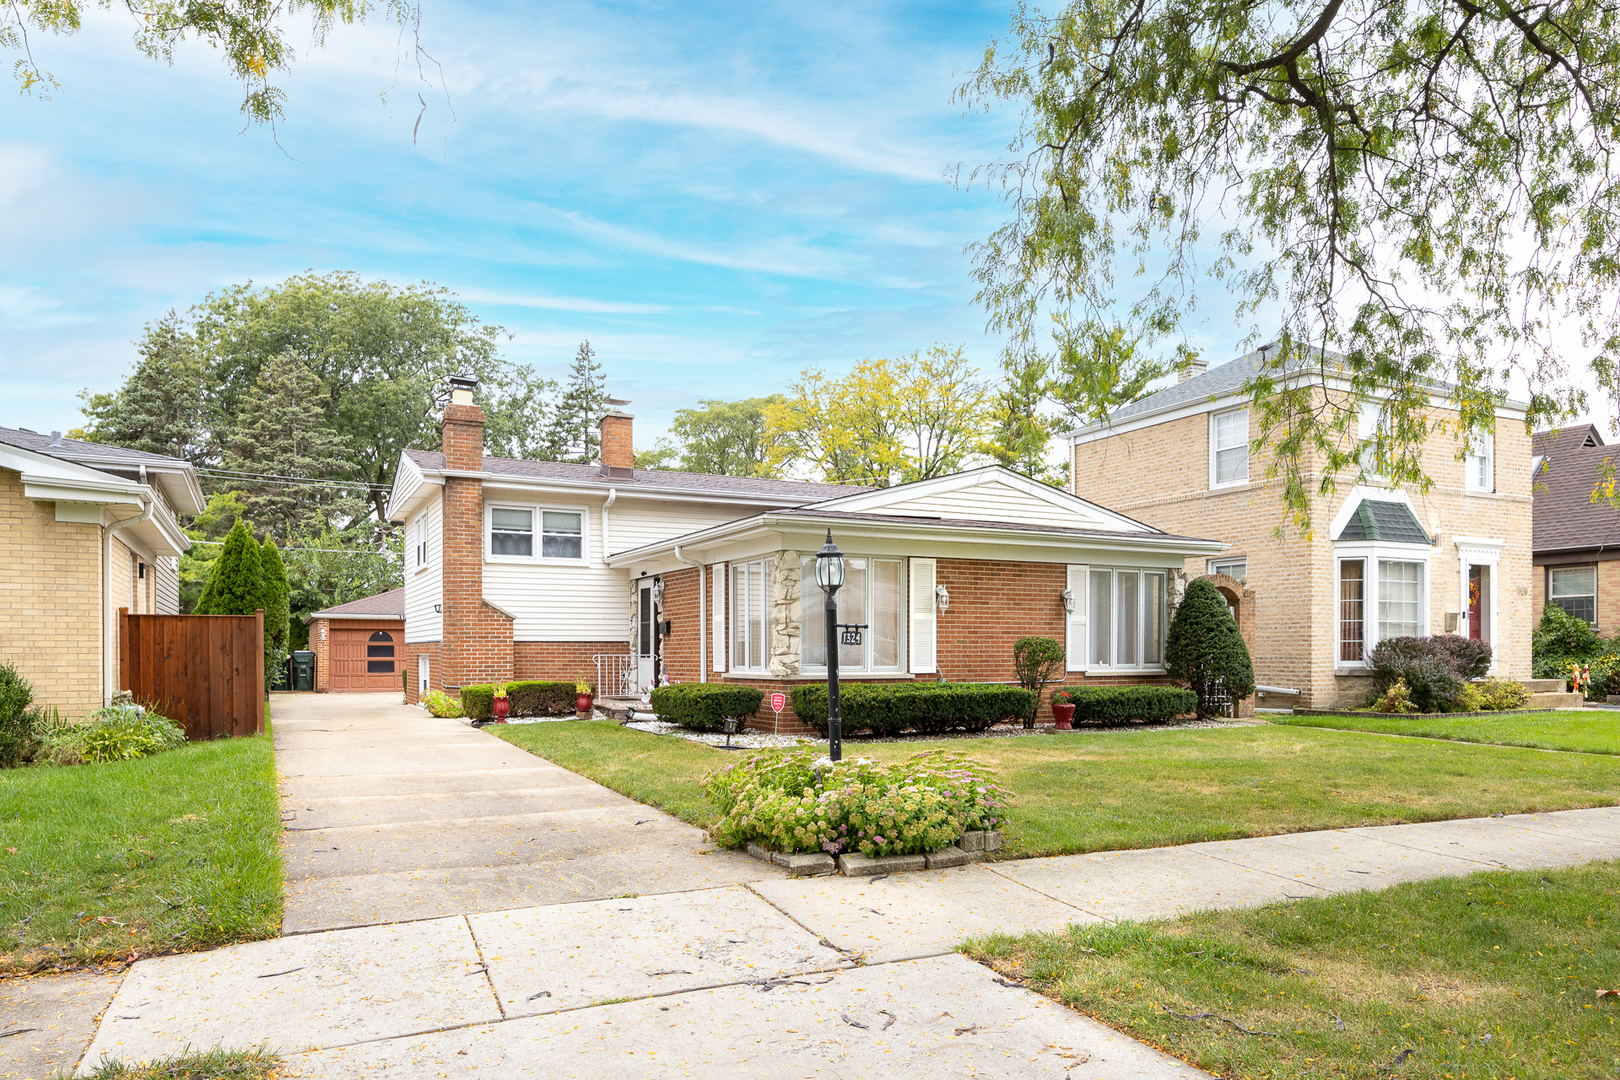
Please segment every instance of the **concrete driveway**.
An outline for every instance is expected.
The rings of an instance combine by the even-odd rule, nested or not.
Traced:
[[[781,873],[753,859],[709,845],[699,830],[456,720],[433,718],[390,694],[276,694],[272,703],[275,747],[281,784],[287,886],[283,931],[290,934],[642,894],[682,892],[761,880]]]

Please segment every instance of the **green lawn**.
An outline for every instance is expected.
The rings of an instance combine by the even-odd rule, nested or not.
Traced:
[[[1620,862],[1603,862],[1569,870],[1487,873],[1247,910],[1197,914],[1170,921],[1069,928],[1068,933],[992,937],[967,943],[962,951],[1054,998],[1214,1073],[1230,1077],[1434,1080],[1611,1080],[1620,1074],[1620,999],[1595,993],[1620,986]],[[1186,1019],[1208,1012],[1221,1018]]]
[[[272,739],[266,736],[204,742],[135,761],[56,768],[30,767],[0,773],[0,974],[126,956],[133,949],[145,954],[272,937],[280,933],[283,879],[279,845],[280,822]]]
[[[1273,716],[1271,722],[1291,726],[1341,729],[1587,753],[1620,754],[1620,711],[1593,709],[1497,716],[1432,716],[1405,718],[1386,718],[1352,714],[1333,716]]]
[[[1554,754],[1450,742],[1378,738],[1366,734],[1300,727],[1257,727],[1141,732],[1080,732],[1016,738],[915,743],[845,743],[846,756],[893,761],[941,744],[961,749],[996,769],[1014,797],[1006,856],[1016,857],[1146,847],[1358,825],[1388,824],[1606,805],[1620,803],[1620,757]],[[647,734],[600,722],[491,726],[486,731],[701,827],[716,821],[718,811],[698,792],[698,779],[736,756],[684,740]]]

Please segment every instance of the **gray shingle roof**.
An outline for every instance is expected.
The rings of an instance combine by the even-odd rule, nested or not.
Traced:
[[[1343,541],[1377,541],[1399,543],[1430,544],[1430,538],[1405,503],[1371,499],[1363,499],[1336,540]]]
[[[1606,501],[1593,502],[1591,496],[1600,479],[1600,471],[1606,461],[1620,453],[1620,448],[1601,445],[1601,438],[1590,424],[1535,436],[1534,453],[1545,456],[1533,479],[1533,534],[1532,549],[1535,553],[1620,547],[1620,511]],[[1597,441],[1594,446],[1585,445],[1589,437]]]
[[[123,466],[133,469],[143,465],[171,468],[186,468],[189,464],[181,459],[108,445],[63,438],[60,446],[54,446],[52,436],[23,429],[0,428],[0,443],[59,459],[91,467],[104,466],[112,468]]]
[[[1258,350],[1227,362],[1124,406],[1110,414],[1110,421],[1117,422],[1141,415],[1196,402],[1224,397],[1237,392],[1243,384],[1260,372],[1261,354]],[[1313,364],[1316,353],[1313,349],[1308,355],[1296,357],[1288,366],[1291,372]]]
[[[713,492],[739,496],[778,497],[807,502],[824,500],[871,490],[866,486],[755,478],[661,470],[634,470],[630,479],[604,477],[597,465],[496,458],[485,456],[483,470],[495,476],[510,476],[541,480],[551,479],[623,488],[628,485],[694,492]],[[407,454],[420,468],[432,471],[445,469],[445,459],[441,452],[409,450]]]
[[[383,618],[404,618],[404,588],[398,588],[311,613],[305,621],[319,617],[344,616]]]
[[[828,510],[811,507],[801,507],[771,512],[775,516],[801,516],[805,518],[935,525],[944,527],[977,528],[1024,532],[1037,532],[1118,540],[1122,539],[1189,540],[1201,542],[1215,542],[1200,538],[1166,533],[1150,527],[1137,530],[1121,531],[1055,526],[1000,520],[968,519]]]

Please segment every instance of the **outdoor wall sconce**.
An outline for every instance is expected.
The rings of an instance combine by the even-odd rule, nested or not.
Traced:
[[[1066,589],[1061,592],[1061,598],[1063,607],[1066,613],[1071,615],[1075,613],[1077,606],[1077,601],[1072,590]]]
[[[950,596],[946,587],[942,584],[936,585],[935,592],[935,599],[937,608],[939,612],[943,613],[948,611],[950,603]]]
[[[143,561],[138,564],[138,571],[137,575],[138,579],[144,580],[146,576],[146,565]]]
[[[655,577],[652,588],[652,601],[655,606],[661,606],[664,593],[664,584],[661,577]]]
[[[434,611],[438,614],[442,614],[442,604],[436,602],[433,606]]]

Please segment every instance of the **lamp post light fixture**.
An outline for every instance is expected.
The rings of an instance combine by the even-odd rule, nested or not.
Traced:
[[[838,634],[836,593],[845,580],[845,563],[842,553],[833,542],[829,527],[826,544],[818,551],[816,558],[816,580],[825,593],[825,612],[828,688],[829,758],[835,762],[841,760],[841,721],[838,691]]]

